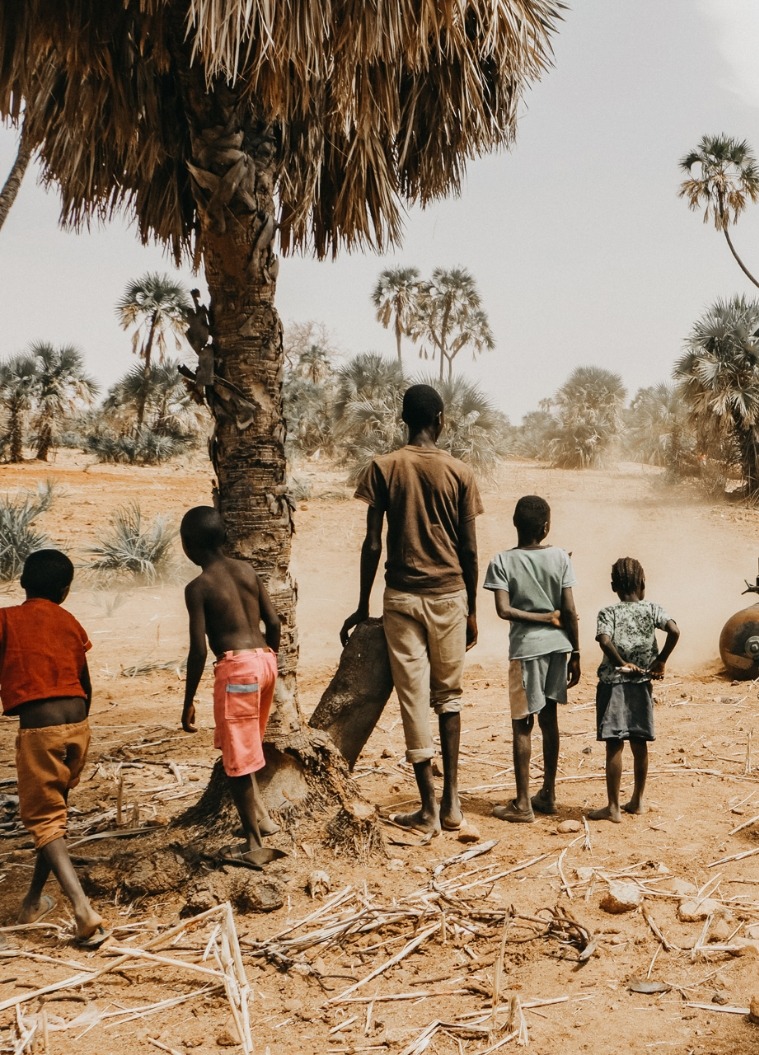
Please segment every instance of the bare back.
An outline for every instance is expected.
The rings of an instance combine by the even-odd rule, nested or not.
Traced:
[[[218,656],[227,651],[267,647],[260,626],[262,619],[267,626],[276,618],[269,598],[256,572],[245,562],[226,557],[221,557],[203,570],[202,574],[187,586],[187,608],[198,610],[202,608],[205,631],[211,650]]]

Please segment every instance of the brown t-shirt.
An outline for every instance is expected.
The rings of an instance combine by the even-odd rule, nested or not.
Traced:
[[[459,554],[460,525],[484,511],[473,473],[467,465],[439,448],[408,446],[374,459],[359,480],[354,496],[387,514],[387,560],[385,566],[386,586],[407,592],[440,594],[465,589]]]

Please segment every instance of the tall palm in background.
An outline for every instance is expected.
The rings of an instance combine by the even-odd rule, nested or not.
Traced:
[[[401,345],[403,336],[408,335],[414,308],[419,290],[419,270],[414,267],[386,269],[382,271],[372,293],[372,301],[376,309],[376,318],[387,330],[392,323],[396,340],[396,346],[398,363],[402,365],[402,354]]]
[[[686,351],[676,364],[673,375],[678,382],[678,391],[688,408],[698,436],[700,453],[719,457],[725,438],[735,440],[743,481],[748,494],[759,494],[759,342],[754,335],[759,327],[759,302],[741,297],[718,301],[696,322],[686,342]]]
[[[7,416],[2,442],[8,461],[16,463],[23,460],[23,445],[26,419],[32,406],[37,378],[37,365],[33,356],[28,353],[19,353],[0,363],[0,402]]]
[[[46,342],[36,342],[31,346],[30,353],[36,366],[33,390],[37,436],[37,460],[46,461],[63,418],[83,406],[91,406],[99,389],[97,383],[86,373],[82,354],[73,346],[62,346],[57,348]]]
[[[494,340],[473,276],[464,268],[449,269],[435,268],[431,282],[420,283],[409,325],[409,333],[413,338],[430,344],[432,359],[437,355],[439,364],[439,378],[452,377],[453,360],[463,348],[471,348],[474,357],[478,352],[494,349]],[[424,354],[429,354],[425,346]]]
[[[17,117],[18,98],[26,100],[30,138],[40,157],[43,179],[60,187],[63,222],[76,228],[123,207],[133,213],[141,240],[164,242],[178,261],[185,253],[205,269],[217,377],[204,388],[216,423],[212,454],[231,550],[239,557],[256,559],[283,624],[277,710],[269,725],[274,738],[300,727],[295,688],[295,590],[289,571],[292,529],[286,478],[282,330],[275,306],[277,240],[283,250],[311,249],[321,258],[343,246],[382,246],[399,240],[404,202],[426,204],[460,188],[468,159],[513,142],[524,88],[551,63],[551,38],[564,5],[558,0],[473,0],[465,5],[436,2],[363,4],[347,2],[236,0],[215,4],[202,0],[124,0],[117,4],[86,4],[78,0],[31,0],[0,6],[0,116]]]
[[[142,428],[149,391],[153,355],[154,350],[161,364],[167,355],[167,343],[169,336],[173,335],[176,351],[181,348],[181,339],[187,326],[187,317],[192,305],[184,287],[166,274],[147,273],[140,278],[130,283],[116,309],[123,330],[133,329],[131,349],[143,359],[143,384],[137,403],[137,433]]]
[[[685,198],[693,211],[704,208],[704,223],[713,220],[715,228],[723,233],[731,252],[742,271],[754,285],[759,286],[759,282],[749,271],[737,253],[730,236],[729,227],[737,221],[749,201],[756,202],[759,198],[759,167],[755,156],[746,142],[723,136],[703,136],[698,147],[680,160],[680,168],[689,175],[681,185],[678,195]]]
[[[693,430],[688,420],[688,409],[676,387],[670,384],[661,383],[654,386],[642,388],[635,394],[625,415],[625,444],[628,455],[647,464],[661,466],[673,471],[684,469],[684,462],[693,460]]]
[[[111,387],[103,404],[103,410],[109,421],[123,432],[133,432],[138,409],[142,407],[145,421],[142,428],[154,433],[184,437],[198,435],[206,424],[207,412],[192,399],[188,387],[178,370],[178,361],[168,360],[160,364],[152,364],[147,372],[144,366],[135,366]]]
[[[0,229],[4,225],[11,208],[17,197],[20,187],[33,153],[32,143],[27,130],[26,122],[22,120],[20,128],[18,149],[12,167],[0,192]]]

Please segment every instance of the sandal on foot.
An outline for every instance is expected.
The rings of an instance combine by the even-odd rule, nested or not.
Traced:
[[[555,815],[558,811],[555,802],[547,799],[540,791],[530,798],[533,810],[546,815]]]
[[[111,932],[106,929],[101,923],[93,933],[84,937],[75,936],[74,940],[74,944],[81,948],[90,949],[99,948],[107,940],[111,937]]]
[[[40,921],[52,911],[56,906],[57,902],[52,896],[45,894],[41,894],[39,901],[39,911],[35,914],[34,918],[26,923],[22,923],[20,918],[16,921],[21,925],[31,925]]]
[[[415,820],[416,814],[404,814],[396,813],[389,815],[388,820],[393,824],[409,832],[422,836],[432,838],[437,837],[440,833],[440,827],[426,828],[419,822]]]
[[[493,807],[493,816],[501,820],[517,823],[533,823],[535,819],[534,814],[532,810],[524,811],[517,808],[515,800],[511,800],[508,804]]]
[[[285,851],[271,847],[264,847],[247,850],[233,847],[229,847],[221,851],[219,859],[222,863],[246,867],[256,870],[262,870],[267,864],[287,856]]]

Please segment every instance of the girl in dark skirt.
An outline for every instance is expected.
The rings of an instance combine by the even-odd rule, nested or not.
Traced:
[[[645,601],[645,579],[643,569],[638,561],[628,557],[619,559],[612,567],[611,587],[621,602],[603,609],[598,614],[596,639],[605,655],[597,673],[599,680],[596,699],[597,739],[606,743],[606,778],[608,806],[587,812],[588,819],[621,822],[621,810],[634,814],[644,813],[643,798],[648,766],[647,742],[655,740],[651,680],[663,678],[666,662],[678,641],[680,632],[676,624],[659,604]],[[631,799],[621,807],[619,802],[622,768],[622,754],[625,741],[629,741],[634,761],[634,789]],[[659,652],[656,637],[656,629],[666,632],[666,641]]]

